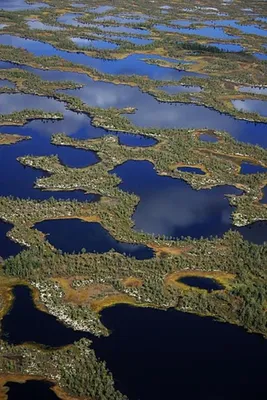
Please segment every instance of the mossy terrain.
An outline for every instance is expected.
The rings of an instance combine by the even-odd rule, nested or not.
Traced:
[[[232,207],[233,228],[267,220],[267,206],[262,202],[263,190],[267,183],[267,173],[241,174],[240,167],[243,161],[267,168],[267,151],[260,147],[238,142],[226,132],[204,129],[178,129],[141,128],[131,123],[126,115],[136,111],[131,105],[125,109],[91,107],[85,104],[77,97],[67,95],[61,90],[79,88],[84,86],[71,81],[44,80],[32,72],[27,71],[27,66],[43,70],[83,73],[93,80],[133,86],[163,102],[177,102],[200,104],[241,119],[267,123],[267,117],[233,108],[232,100],[266,100],[265,92],[251,93],[239,92],[241,86],[267,87],[267,62],[256,57],[254,53],[267,54],[264,35],[243,33],[235,27],[225,26],[223,32],[239,37],[234,39],[215,39],[173,31],[178,25],[174,20],[195,20],[192,28],[200,28],[207,25],[206,21],[229,20],[235,20],[242,26],[257,24],[258,28],[266,29],[266,21],[255,21],[253,16],[240,10],[253,7],[259,16],[266,14],[266,4],[257,0],[218,4],[211,11],[207,2],[168,2],[169,9],[159,0],[151,2],[135,1],[126,2],[116,1],[115,7],[101,14],[96,14],[93,9],[103,3],[84,0],[85,7],[77,8],[70,0],[43,0],[51,7],[15,12],[0,10],[0,24],[4,25],[0,33],[31,39],[50,44],[55,48],[55,55],[36,56],[25,49],[0,45],[0,60],[19,64],[14,68],[3,67],[0,72],[0,79],[10,81],[15,87],[0,87],[0,93],[12,94],[19,93],[53,98],[63,103],[66,109],[86,115],[93,126],[108,130],[110,134],[97,139],[85,140],[75,139],[62,132],[52,136],[51,142],[55,147],[55,156],[34,156],[25,154],[16,160],[22,165],[44,171],[46,175],[35,182],[36,188],[53,192],[78,190],[99,195],[99,200],[94,202],[50,199],[41,201],[0,196],[0,219],[13,225],[7,236],[12,240],[21,244],[24,250],[16,256],[1,260],[0,317],[4,317],[12,305],[12,288],[20,283],[31,287],[36,307],[55,316],[58,320],[74,329],[100,336],[111,334],[100,320],[101,310],[116,304],[125,303],[143,307],[170,308],[216,318],[222,321],[238,325],[267,337],[266,245],[257,245],[244,240],[237,231],[230,230],[221,237],[200,238],[182,237],[178,239],[134,230],[133,214],[140,200],[139,196],[119,189],[121,179],[113,172],[114,168],[130,160],[151,162],[157,174],[185,181],[195,190],[208,190],[216,186],[230,185],[242,190],[241,195],[230,195],[227,200]],[[114,381],[103,362],[97,360],[89,340],[83,339],[76,343],[57,349],[47,349],[36,344],[13,346],[2,340],[0,344],[0,398],[7,399],[5,383],[9,381],[23,382],[29,379],[43,379],[53,383],[53,389],[61,399],[115,400],[126,399],[116,388]],[[111,250],[103,254],[82,251],[77,254],[64,253],[51,245],[43,233],[35,228],[36,223],[47,220],[76,218],[88,223],[99,222],[116,240],[127,243],[142,244],[154,250],[154,257],[142,261]],[[168,68],[204,74],[185,76],[179,81],[152,79],[147,76],[104,73],[85,64],[77,64],[56,55],[56,48],[71,53],[81,52],[90,57],[118,62],[132,54],[141,55],[143,62],[162,68]],[[28,121],[38,119],[46,120],[63,119],[63,113],[28,108],[23,110],[0,115],[0,126],[25,125]],[[66,146],[95,152],[100,159],[96,164],[81,168],[71,168],[63,164],[57,155],[57,146]],[[176,281],[183,276],[200,276],[214,278],[224,286],[224,290],[210,292],[186,286]],[[120,144],[116,132],[124,132],[156,139],[156,144],[149,147],[132,147]],[[71,41],[72,37],[103,40],[120,45],[114,50],[79,47]],[[160,88],[168,86],[201,86],[201,92],[169,94]],[[11,145],[31,137],[17,134],[8,134],[3,131],[0,135],[0,145]],[[212,42],[239,44],[244,48],[239,52],[225,52],[211,45]],[[76,25],[60,23],[57,19],[69,13],[77,13]],[[62,29],[30,29],[28,19]],[[176,169],[183,166],[199,167],[206,174],[198,175]],[[152,43],[144,45],[132,44],[126,37],[151,39]],[[200,141],[200,134],[210,134],[218,139],[216,143]],[[111,31],[122,27],[139,30],[132,33]],[[113,19],[97,20],[102,17],[125,17],[123,23]],[[156,24],[165,26],[168,30],[158,30]],[[131,22],[132,17],[141,21]],[[148,58],[152,53],[157,58]]]

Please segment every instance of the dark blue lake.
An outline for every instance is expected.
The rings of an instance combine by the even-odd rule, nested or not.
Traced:
[[[203,141],[214,143],[218,142],[218,138],[216,136],[209,134],[201,134],[199,137],[200,140]]]
[[[101,82],[95,83],[90,82],[94,86],[94,90],[98,89],[98,96],[90,95],[89,90],[85,89],[81,91],[77,90],[71,93],[81,97],[90,104],[96,104],[102,107],[106,104],[109,106],[135,106],[136,100],[138,109],[136,113],[131,115],[126,116],[137,125],[142,126],[148,126],[164,128],[207,128],[227,131],[238,140],[253,144],[258,144],[263,147],[267,147],[267,137],[264,133],[267,125],[263,123],[257,123],[239,120],[206,107],[192,104],[172,103],[159,103],[151,96],[144,93],[141,97],[141,92],[136,88],[131,88],[121,85],[115,87]],[[74,62],[82,62],[86,59],[93,61],[91,66],[109,73],[120,73],[125,74],[140,73],[142,75],[147,75],[155,79],[164,79],[168,76],[169,79],[179,79],[183,76],[190,74],[184,71],[179,71],[147,64],[140,59],[149,56],[139,55],[132,55],[122,60],[111,61],[95,59],[82,54],[64,52],[56,50],[50,45],[24,39],[16,38],[15,45],[24,46],[37,55],[50,55],[57,54],[68,60],[70,56],[75,58]],[[11,39],[13,37],[6,35],[1,35],[0,41],[4,39],[6,43],[14,44]],[[118,100],[117,92],[123,91],[123,102],[121,95]],[[176,77],[167,74],[169,69]],[[84,81],[84,76],[80,76],[79,79]],[[109,97],[104,90],[109,90]],[[157,58],[157,56],[150,56],[150,58]],[[110,92],[112,90],[112,98]]]
[[[19,134],[25,136],[31,136],[31,140],[26,140],[10,146],[0,146],[0,167],[5,170],[5,174],[1,174],[0,179],[1,188],[0,195],[5,196],[11,195],[17,197],[39,199],[46,199],[52,196],[59,199],[68,198],[76,199],[80,201],[90,200],[91,197],[79,191],[69,192],[47,192],[34,189],[34,183],[37,178],[44,175],[43,171],[38,171],[31,168],[22,166],[17,160],[18,157],[29,155],[39,156],[46,155],[48,156],[57,154],[62,164],[74,168],[83,168],[96,163],[99,159],[94,152],[62,146],[55,146],[51,144],[51,135],[60,132],[64,132],[71,136],[79,138],[92,138],[99,137],[112,133],[103,129],[93,127],[90,123],[90,118],[83,114],[78,114],[65,109],[64,104],[52,99],[45,98],[32,95],[24,95],[16,94],[12,95],[2,94],[0,97],[1,101],[0,112],[7,113],[22,110],[26,107],[34,109],[41,109],[54,112],[57,111],[64,113],[64,119],[59,121],[45,121],[35,120],[28,123],[22,127],[14,126],[4,126],[0,128],[2,133]],[[118,133],[119,140],[123,144],[131,146],[148,146],[157,142],[155,140],[138,135],[122,134]]]
[[[263,117],[267,117],[267,101],[261,100],[245,99],[247,100],[233,100],[232,102],[235,108],[240,111],[246,112],[257,113]]]
[[[133,215],[136,230],[171,237],[180,238],[189,236],[198,239],[201,237],[217,236],[221,236],[230,229],[238,230],[242,234],[244,238],[255,243],[262,243],[267,240],[267,223],[263,222],[255,223],[245,227],[239,228],[232,225],[231,215],[234,210],[230,205],[226,195],[240,195],[242,191],[230,186],[219,186],[211,189],[193,190],[190,185],[181,179],[175,179],[168,177],[158,175],[154,169],[152,164],[147,161],[129,161],[113,169],[113,172],[121,178],[123,182],[118,186],[123,190],[140,196],[140,201]]]
[[[0,3],[0,10],[2,9],[6,11],[14,11],[25,10],[29,9],[31,10],[48,7],[50,6],[48,4],[39,2],[34,4],[29,4],[24,0],[1,0]]]
[[[177,170],[182,172],[186,172],[200,175],[205,175],[205,172],[200,169],[201,168],[191,167],[178,167]]]
[[[10,257],[8,256],[13,256],[18,254],[24,248],[17,243],[7,237],[6,234],[11,230],[13,226],[0,220],[0,261],[2,257],[4,259]]]
[[[265,400],[267,393],[265,382],[265,363],[267,355],[267,341],[258,335],[248,334],[243,328],[215,321],[211,318],[206,318],[173,310],[163,311],[145,308],[136,308],[125,305],[119,305],[106,309],[102,313],[102,321],[111,333],[109,337],[95,338],[88,333],[75,331],[64,326],[53,317],[34,308],[29,289],[23,286],[18,286],[14,289],[15,301],[13,307],[8,315],[4,317],[2,326],[5,339],[14,344],[31,341],[55,347],[70,343],[82,337],[87,337],[93,340],[92,346],[100,359],[105,360],[115,379],[116,387],[133,400],[152,400],[173,399],[179,385],[179,394],[190,400],[198,398],[235,400],[240,398],[247,400],[253,398]],[[44,393],[48,392],[43,387]]]
[[[215,290],[222,290],[224,287],[214,279],[209,278],[200,276],[184,276],[180,278],[177,281],[194,288],[204,289],[208,291],[209,292],[211,292]]]
[[[77,219],[65,219],[60,220],[49,220],[38,223],[33,227],[39,230],[45,234],[48,241],[55,247],[66,253],[80,253],[84,248],[87,252],[104,253],[109,251],[112,249],[119,253],[139,259],[145,259],[153,257],[153,250],[147,247],[142,245],[120,242],[114,239],[106,229],[104,229],[100,223],[92,222],[87,222]]]
[[[244,49],[241,45],[237,44],[229,43],[230,44],[220,43],[208,43],[208,45],[217,47],[218,48],[221,50],[228,52],[239,52],[244,50]]]
[[[60,398],[51,390],[52,384],[44,381],[36,381],[32,380],[22,384],[21,383],[9,382],[4,386],[8,388],[8,400],[37,400],[35,399],[42,400],[56,400]]]
[[[106,49],[113,50],[111,49],[115,49],[119,46],[117,44],[110,42],[102,40],[92,40],[78,37],[71,38],[71,39],[78,47],[85,48],[89,48]]]
[[[258,165],[247,163],[242,163],[241,165],[240,174],[252,174],[261,173],[265,173],[267,172],[267,168],[264,167],[260,165]]]

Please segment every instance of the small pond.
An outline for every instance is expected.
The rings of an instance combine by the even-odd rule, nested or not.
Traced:
[[[219,43],[208,43],[208,45],[217,47],[218,48],[223,51],[230,52],[240,52],[244,50],[244,49],[241,45],[237,44],[229,43],[231,44]]]
[[[206,290],[209,292],[220,290],[223,290],[224,288],[219,282],[214,279],[206,277],[198,276],[183,276],[176,281],[192,287]]]
[[[84,14],[78,13],[66,13],[57,18],[57,22],[61,24],[71,25],[74,26],[78,27],[80,26],[84,26],[85,24],[81,22],[77,21],[77,18],[82,16]]]
[[[185,166],[183,167],[178,167],[177,170],[182,172],[186,172],[200,175],[205,175],[205,172],[199,168],[195,167],[191,167]]]
[[[252,174],[261,173],[265,173],[267,172],[267,168],[264,167],[260,165],[250,164],[252,163],[247,163],[243,162],[241,165],[240,174]]]
[[[139,37],[123,36],[112,36],[111,34],[110,38],[116,40],[120,40],[129,42],[134,44],[137,45],[141,46],[148,45],[154,42],[153,41],[152,39],[141,38]]]
[[[133,17],[132,18],[130,14],[124,14],[126,15],[121,14],[120,16],[107,15],[102,17],[98,17],[94,20],[97,22],[113,21],[118,23],[125,24],[129,24],[146,22],[149,18],[148,16],[140,14],[140,16]]]
[[[187,35],[195,35],[202,36],[214,39],[229,40],[237,39],[238,37],[237,36],[233,36],[224,32],[223,28],[204,27],[202,28],[195,28],[197,29],[189,28],[185,28],[177,29],[177,32]]]
[[[260,203],[267,204],[267,186],[266,186],[262,189],[263,195],[263,196],[261,200],[259,201],[262,202]]]
[[[232,103],[237,110],[240,111],[246,112],[257,113],[263,117],[267,117],[267,101],[261,100],[251,100],[247,99],[249,100],[232,100]]]
[[[4,87],[15,88],[15,84],[12,82],[6,79],[0,79],[0,88]]]
[[[242,86],[244,87],[240,87],[239,90],[241,92],[247,93],[251,93],[258,94],[267,95],[267,87],[255,86]]]
[[[91,47],[99,49],[114,49],[118,47],[118,45],[114,43],[102,40],[94,40],[76,37],[70,39],[78,46],[81,47],[86,47],[90,48]]]
[[[88,11],[92,13],[98,13],[96,14],[101,13],[99,14],[104,13],[110,11],[115,8],[112,6],[107,5],[103,5],[101,6],[97,6],[99,7],[89,9]]]
[[[106,26],[99,24],[87,24],[86,26],[89,28],[94,28],[99,29],[102,31],[106,32],[121,33],[125,33],[129,35],[136,34],[145,35],[149,35],[150,33],[149,31],[145,29],[128,27],[121,25],[122,26],[118,26],[108,25],[110,26],[104,25]]]
[[[214,143],[218,142],[218,138],[214,135],[210,134],[200,134],[199,137],[200,140],[206,142]]]
[[[266,61],[267,59],[267,54],[257,53],[252,54],[258,59],[264,61]]]
[[[169,94],[188,93],[196,93],[201,92],[202,88],[198,86],[191,86],[181,85],[173,86],[170,85],[166,86],[161,86],[157,88],[164,91],[165,91]]]
[[[21,383],[9,382],[4,386],[8,388],[8,400],[37,400],[35,399],[42,400],[61,400],[57,396],[51,389],[52,385],[48,382],[44,381],[40,381],[30,380],[25,383]]]
[[[45,3],[41,3],[29,4],[24,0],[1,0],[0,3],[0,10],[2,9],[6,11],[17,11],[22,10],[20,11],[27,10],[32,10],[42,8],[49,7],[49,5]]]
[[[27,23],[30,29],[45,30],[54,31],[58,31],[63,29],[62,27],[54,26],[42,23],[41,21],[35,20],[29,20]]]

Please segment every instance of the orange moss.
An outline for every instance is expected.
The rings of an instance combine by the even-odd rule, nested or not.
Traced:
[[[147,246],[153,249],[155,252],[157,256],[161,256],[165,254],[174,255],[174,256],[183,254],[184,253],[188,252],[191,248],[191,246],[183,247],[166,246],[162,246],[151,243],[148,243]]]
[[[109,296],[99,299],[92,301],[91,305],[92,309],[96,312],[100,312],[101,311],[105,308],[110,307],[116,304],[130,304],[134,305],[143,306],[141,305],[136,303],[135,299],[127,295],[121,294],[116,294],[118,295]]]
[[[67,302],[73,303],[79,305],[91,304],[97,297],[117,293],[112,286],[104,284],[90,284],[80,288],[75,289],[71,286],[74,279],[75,280],[80,278],[76,277],[68,278],[60,277],[58,278],[52,278],[53,281],[59,283],[65,294],[64,299]],[[80,279],[86,279],[84,276]]]
[[[125,279],[122,282],[125,287],[141,287],[143,283],[143,282],[140,278],[134,277],[129,277]]]

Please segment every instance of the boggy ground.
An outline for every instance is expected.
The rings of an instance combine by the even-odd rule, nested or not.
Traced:
[[[36,305],[70,326],[100,335],[109,334],[99,319],[99,312],[105,307],[124,302],[136,305],[167,309],[171,307],[203,315],[211,315],[225,321],[244,326],[248,330],[266,335],[266,246],[247,242],[236,232],[227,232],[222,238],[174,240],[147,234],[133,230],[132,214],[139,201],[139,197],[124,192],[118,188],[119,178],[109,173],[112,169],[128,160],[150,160],[159,174],[183,179],[196,189],[208,188],[219,185],[232,185],[244,191],[241,196],[232,196],[229,200],[235,207],[233,219],[238,226],[267,218],[266,207],[261,201],[263,188],[267,182],[266,174],[240,175],[240,164],[245,161],[267,167],[267,158],[265,149],[236,142],[225,132],[212,132],[219,139],[217,143],[200,142],[199,136],[204,131],[140,129],[120,115],[133,110],[103,110],[85,106],[79,99],[60,94],[56,90],[78,87],[72,82],[46,82],[24,70],[1,70],[1,79],[7,79],[15,84],[15,88],[0,88],[3,93],[33,93],[42,96],[50,96],[66,102],[71,109],[83,111],[91,116],[93,124],[116,131],[143,134],[157,139],[157,145],[149,148],[131,148],[120,145],[113,136],[89,141],[74,140],[62,134],[53,137],[54,144],[94,150],[101,160],[98,164],[80,170],[63,166],[56,157],[24,157],[19,160],[22,164],[47,171],[51,175],[36,181],[37,188],[53,190],[72,190],[77,188],[102,195],[100,201],[95,203],[61,202],[53,200],[41,202],[23,199],[0,198],[0,218],[14,225],[8,236],[29,248],[16,256],[3,261],[1,271],[1,317],[6,314],[12,302],[11,288],[19,283],[24,283],[34,288],[34,297]],[[126,28],[137,27],[148,30],[153,43],[145,46],[136,46],[121,39],[107,39],[121,46],[115,51],[79,49],[92,57],[121,59],[132,53],[155,54],[194,63],[177,65],[160,59],[148,62],[165,67],[173,67],[206,74],[209,78],[185,77],[180,81],[169,81],[168,85],[201,85],[202,91],[194,94],[182,93],[171,96],[158,89],[164,82],[145,77],[105,74],[91,68],[54,57],[37,57],[22,49],[0,46],[0,59],[40,68],[82,72],[95,79],[119,84],[127,83],[153,95],[159,100],[203,104],[238,117],[258,121],[266,121],[265,117],[236,110],[230,101],[236,99],[266,99],[263,94],[239,93],[240,85],[266,85],[266,63],[250,55],[256,52],[266,54],[263,37],[256,35],[246,35],[228,27],[224,30],[241,38],[230,43],[240,43],[249,53],[228,54],[217,52],[206,46],[211,40],[198,36],[193,38],[202,46],[191,44],[192,36],[156,30],[154,26],[156,22],[173,28],[172,20],[198,17],[199,24],[208,19],[237,19],[244,24],[253,24],[254,17],[241,11],[239,3],[215,6],[208,1],[196,4],[169,2],[165,15],[162,2],[119,2],[115,4],[117,13],[134,12],[156,17],[136,24],[125,23]],[[46,379],[57,384],[54,389],[60,398],[113,399],[119,400],[125,398],[114,389],[114,382],[104,365],[96,359],[88,341],[83,340],[73,345],[59,349],[49,350],[36,346],[11,346],[2,340],[0,366],[2,387],[8,380]],[[145,244],[155,250],[155,258],[140,261],[111,251],[104,254],[83,253],[79,254],[63,254],[52,247],[41,232],[33,228],[35,223],[56,218],[79,218],[87,222],[98,221],[118,240]],[[68,12],[78,12],[83,9],[59,0],[44,0],[51,8],[23,11],[19,14],[1,10],[0,22],[7,25],[0,32],[47,42],[60,49],[74,52],[78,49],[69,37],[82,37],[95,38],[96,33],[103,36],[103,32],[95,27],[62,25],[64,31],[31,31],[26,23],[27,18],[59,26],[57,19]],[[183,274],[217,276],[225,283],[225,289],[217,293],[177,285],[174,280]],[[22,125],[32,118],[62,118],[62,114],[31,110],[0,116],[1,125]],[[242,8],[251,8],[260,16],[266,12],[263,2],[242,1]],[[177,171],[178,166],[194,166],[200,168],[207,173],[201,176]],[[0,144],[14,144],[23,138],[2,133],[0,137]],[[90,24],[97,16],[91,12],[79,20]],[[109,21],[105,26],[120,27],[119,23]],[[116,11],[111,9],[102,15],[112,16]],[[99,2],[90,2],[90,7],[99,6]],[[263,20],[258,25],[266,29],[266,24]]]

